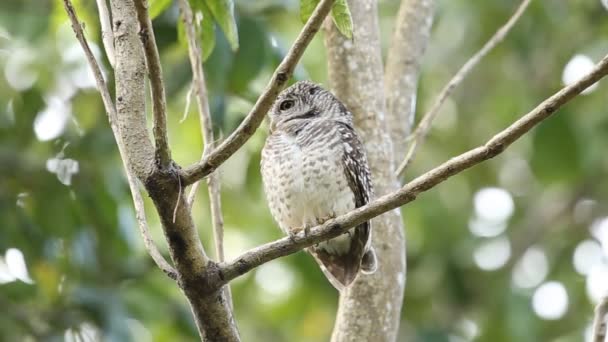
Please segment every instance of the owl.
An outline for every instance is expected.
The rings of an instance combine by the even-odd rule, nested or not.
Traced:
[[[281,92],[269,112],[270,132],[262,152],[261,171],[265,192],[271,213],[283,232],[292,236],[302,231],[306,234],[310,228],[367,204],[373,194],[370,173],[364,148],[354,128],[352,115],[332,93],[311,82],[304,81],[297,83]],[[341,291],[355,280],[359,272],[372,273],[377,269],[376,255],[371,245],[371,229],[369,220],[337,237],[310,247],[306,250],[313,256],[332,285]]]

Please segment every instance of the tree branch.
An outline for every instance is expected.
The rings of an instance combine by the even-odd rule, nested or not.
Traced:
[[[148,5],[147,0],[133,0],[135,7],[140,28],[139,34],[143,45],[145,57],[151,89],[153,110],[154,124],[153,132],[155,140],[155,154],[157,162],[163,168],[168,166],[171,160],[170,150],[168,144],[166,116],[166,99],[159,54],[156,44],[151,20],[148,14]]]
[[[257,247],[247,252],[230,262],[221,264],[219,270],[223,283],[227,282],[246,273],[252,269],[274,259],[291,254],[317,243],[336,237],[353,227],[393,209],[397,208],[415,200],[418,195],[432,188],[453,176],[484,161],[492,158],[503,152],[510,145],[538,124],[553,114],[560,108],[574,98],[584,90],[608,74],[608,54],[595,67],[590,73],[575,83],[565,87],[550,97],[505,129],[494,136],[483,145],[470,150],[453,158],[409,182],[398,190],[383,196],[366,205],[311,229],[306,237],[302,233],[292,238],[287,237]]]
[[[196,37],[196,32],[192,10],[187,0],[179,0],[179,6],[184,23],[188,42],[189,55],[193,76],[193,88],[196,92],[199,112],[201,131],[204,142],[204,149],[201,160],[213,150],[215,141],[211,116],[209,107],[208,96],[204,75],[201,50]],[[216,260],[220,262],[224,262],[224,246],[223,242],[224,230],[224,225],[221,204],[221,186],[219,176],[219,170],[214,170],[207,179],[207,183],[210,203],[211,218],[216,252]],[[198,185],[201,181],[197,181],[193,186],[188,197],[188,203],[191,207]],[[232,302],[230,293],[230,289],[227,285],[226,294],[229,302]],[[210,20],[210,18],[203,18],[203,20]]]
[[[395,155],[400,156],[405,155],[407,148],[407,142],[404,138],[410,134],[415,118],[417,88],[421,62],[429,40],[436,5],[434,0],[402,0],[397,17],[393,36],[387,57],[387,64],[385,70],[385,90],[387,105],[387,124],[393,145]]]
[[[91,50],[85,37],[80,23],[70,0],[64,0],[64,6],[71,23],[77,39],[82,47],[95,78],[98,91],[100,92],[113,134],[117,143],[128,181],[133,198],[139,228],[144,240],[144,245],[147,251],[159,268],[171,278],[176,279],[177,274],[171,265],[167,262],[159,251],[150,235],[147,223],[145,217],[145,213],[141,196],[138,189],[136,181],[128,164],[128,159],[125,152],[125,147],[118,130],[117,124],[117,113],[100,68]]]
[[[145,212],[144,204],[135,178],[131,172],[127,171],[127,175],[128,181],[134,204],[138,226],[144,242],[144,245],[148,253],[152,258],[158,267],[173,280],[177,280],[177,273],[173,267],[167,262],[156,246],[150,234]],[[126,165],[124,169],[128,169]]]
[[[142,30],[138,22],[138,16],[133,0],[112,0],[112,7],[116,54],[116,83],[117,113],[121,135],[127,150],[129,162],[138,163],[144,170],[137,174],[139,180],[143,183],[155,206],[158,213],[169,248],[169,252],[178,275],[178,284],[188,300],[201,339],[208,341],[239,341],[239,335],[232,312],[223,291],[210,287],[206,275],[216,268],[216,264],[207,256],[201,242],[183,191],[177,169],[170,164],[166,168],[155,164],[155,152],[148,135],[145,112],[145,58],[140,39]]]
[[[439,111],[442,105],[455,89],[482,59],[496,46],[503,40],[526,10],[531,0],[523,0],[514,13],[509,19],[490,39],[483,47],[464,64],[442,90],[431,107],[428,112],[426,112],[417,128],[407,140],[411,140],[411,142],[406,156],[399,166],[396,171],[397,176],[401,175],[413,159],[417,150],[418,146],[422,143],[429,131],[432,123]]]
[[[324,41],[327,54],[327,67],[329,83],[334,94],[353,114],[355,128],[363,141],[373,181],[375,196],[380,196],[399,189],[399,184],[394,174],[395,164],[393,146],[389,132],[385,95],[385,85],[377,0],[349,0],[348,2],[354,24],[352,41],[343,36],[329,18],[326,20]],[[332,342],[369,341],[395,341],[397,337],[405,285],[406,263],[405,255],[406,247],[404,227],[400,211],[396,210],[371,220],[371,226],[375,227],[372,237],[372,244],[375,248],[376,256],[379,261],[378,268],[372,275],[359,276],[355,282],[340,294],[339,304],[331,339]]]
[[[111,66],[114,67],[115,63],[114,41],[114,37],[110,19],[110,14],[109,10],[107,6],[106,0],[96,0],[97,5],[99,14],[101,30],[102,40],[106,54]]]
[[[595,311],[595,315],[593,325],[593,329],[592,342],[605,342],[605,337],[608,333],[606,323],[606,316],[608,313],[608,297],[603,297],[597,305]]]
[[[275,71],[268,85],[247,116],[235,131],[212,152],[200,162],[184,170],[181,175],[184,184],[189,185],[211,173],[238,150],[255,132],[263,120],[268,110],[272,105],[278,94],[285,86],[292,75],[296,65],[332,7],[335,0],[322,0],[304,26],[298,37],[279,66]]]

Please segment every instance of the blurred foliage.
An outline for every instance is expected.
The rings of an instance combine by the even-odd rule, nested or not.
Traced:
[[[67,23],[60,0],[7,0],[0,2],[0,256],[0,341],[73,339],[77,336],[101,336],[104,340],[131,341],[195,341],[197,336],[187,303],[175,284],[157,269],[146,254],[136,228],[130,196],[111,131],[82,53]],[[453,178],[403,208],[408,244],[408,275],[400,335],[401,341],[580,341],[592,318],[593,297],[588,289],[590,280],[575,270],[572,256],[580,241],[594,239],[590,227],[608,214],[608,121],[605,83],[592,92],[581,96],[497,158]],[[447,159],[481,143],[561,87],[562,70],[572,57],[582,53],[597,62],[607,51],[608,13],[599,1],[535,1],[508,38],[485,59],[445,105],[430,136],[406,176],[410,179]],[[215,47],[205,63],[214,127],[220,137],[232,131],[244,117],[301,28],[298,0],[238,0],[233,4],[240,48],[235,51],[234,25],[218,18],[222,30],[215,30]],[[337,295],[309,256],[301,253],[268,264],[232,282],[236,318],[245,341],[327,341],[337,306]],[[420,83],[417,111],[422,114],[451,75],[485,42],[513,11],[516,1],[488,1],[442,0],[439,7]],[[259,155],[267,130],[265,126],[221,168],[228,257],[281,236],[270,216],[260,186]],[[200,157],[201,141],[195,105],[181,124],[191,77],[185,44],[178,43],[178,10],[172,1],[153,22],[166,78],[171,146],[175,160],[185,166]],[[512,197],[515,209],[505,217],[506,230],[495,237],[479,237],[470,226],[476,215],[474,199],[479,190],[488,187],[504,188]],[[568,309],[554,321],[541,318],[534,311],[531,300],[540,283],[559,281],[567,291]],[[314,39],[294,77],[326,83],[325,54],[320,36]],[[102,51],[94,1],[78,0],[75,5],[112,87],[112,72]],[[543,251],[547,261],[546,272],[534,267],[530,272],[538,278],[528,289],[514,282],[520,260],[531,245]],[[207,194],[202,189],[194,210],[204,247],[212,251]],[[388,46],[399,1],[380,1],[380,20],[384,49]],[[33,283],[7,278],[7,265],[18,266],[13,247],[22,252]],[[496,240],[507,241],[509,254],[498,264],[479,249]],[[153,205],[147,203],[149,220],[158,246],[167,251]],[[478,266],[494,262],[493,270],[483,270]]]

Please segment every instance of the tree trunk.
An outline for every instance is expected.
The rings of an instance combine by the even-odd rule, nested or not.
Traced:
[[[326,35],[325,40],[328,56],[328,66],[330,82],[334,93],[354,114],[356,126],[364,141],[370,165],[376,197],[400,188],[394,173],[393,146],[387,129],[383,73],[376,0],[358,0],[349,2],[354,24],[353,41],[341,35],[330,20],[325,21]],[[355,283],[341,294],[338,312],[332,338],[333,342],[356,341],[395,341],[397,336],[405,282],[405,240],[400,211],[396,208],[373,220],[373,242],[379,262],[379,269],[372,275],[360,275]]]

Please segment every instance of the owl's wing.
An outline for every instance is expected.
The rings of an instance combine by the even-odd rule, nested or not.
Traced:
[[[355,197],[355,205],[357,208],[369,203],[373,195],[373,189],[371,179],[371,175],[366,156],[364,147],[354,129],[351,125],[343,122],[338,122],[338,130],[342,137],[342,141],[344,145],[343,160],[344,169],[349,186]],[[371,242],[371,221],[366,221],[354,229],[355,233],[351,242],[351,254],[361,255],[362,261],[361,267],[364,272],[372,273],[376,267],[376,262],[373,250],[370,250]]]
[[[368,220],[351,230],[350,249],[346,254],[331,254],[324,250],[312,247],[309,250],[316,259],[329,280],[337,289],[341,290],[352,283],[361,269],[364,273],[373,273],[376,268],[376,257],[371,245],[371,231],[370,223]],[[342,164],[349,187],[354,195],[355,207],[360,207],[368,203],[373,195],[373,190],[369,168],[363,146],[352,126],[340,121],[336,121],[338,132],[341,136],[340,140],[343,146],[342,157]]]

